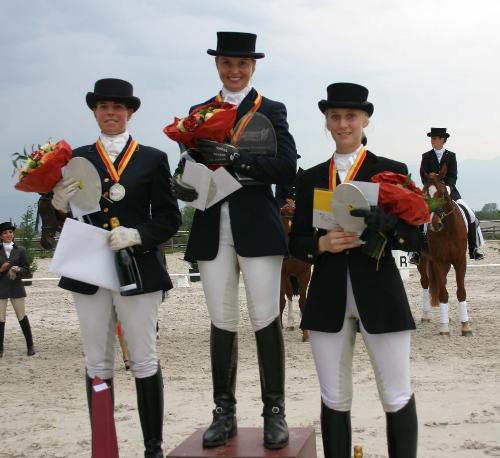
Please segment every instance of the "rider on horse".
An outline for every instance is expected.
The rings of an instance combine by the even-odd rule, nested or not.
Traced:
[[[422,154],[420,173],[422,182],[425,186],[427,180],[426,176],[432,172],[438,173],[443,165],[447,166],[447,172],[443,182],[450,188],[450,194],[453,200],[457,202],[464,212],[468,225],[468,242],[470,259],[481,260],[485,257],[479,248],[485,243],[479,226],[479,222],[471,208],[465,202],[461,197],[455,185],[457,180],[457,167],[456,154],[444,148],[444,145],[450,135],[445,128],[435,128],[433,126],[427,136],[431,138],[431,144],[433,149]],[[410,263],[414,264],[418,264],[420,260],[420,252],[414,252],[410,259]]]

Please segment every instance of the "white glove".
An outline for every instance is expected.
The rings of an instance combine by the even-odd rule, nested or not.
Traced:
[[[19,267],[15,266],[14,266],[10,268],[7,274],[7,275],[10,280],[15,280],[17,276],[17,272],[19,271]]]
[[[110,231],[110,237],[109,235],[110,246],[113,251],[118,251],[118,250],[136,245],[140,245],[142,242],[140,235],[137,229],[120,226]]]
[[[76,179],[72,178],[67,178],[59,181],[54,188],[53,191],[52,206],[58,210],[65,212],[69,212],[69,201],[79,190],[79,183]]]

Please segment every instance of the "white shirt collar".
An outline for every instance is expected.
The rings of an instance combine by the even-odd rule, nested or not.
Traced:
[[[444,148],[443,148],[439,150],[434,149],[434,151],[438,159],[438,161],[440,161],[446,149]]]
[[[15,242],[2,242],[4,247],[13,247],[14,243]]]
[[[223,87],[221,91],[221,94],[224,102],[231,103],[238,106],[251,90],[252,89],[251,85],[247,85],[245,88],[240,91],[236,92],[232,92]]]
[[[116,135],[108,135],[101,132],[100,139],[109,156],[114,160],[121,152],[125,146],[128,140],[130,135],[127,129],[124,132]]]
[[[358,154],[364,146],[360,145],[354,152],[350,153],[342,154],[335,152],[334,155],[335,168],[340,171],[344,171],[347,172],[353,164]]]

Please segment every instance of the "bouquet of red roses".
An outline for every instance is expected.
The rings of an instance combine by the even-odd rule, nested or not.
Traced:
[[[379,183],[379,190],[378,205],[385,213],[398,216],[404,222],[410,225],[418,226],[429,221],[430,217],[429,209],[426,201],[421,191],[411,179],[411,175],[407,175],[391,172],[383,172],[372,176],[371,181],[375,183]],[[368,240],[363,250],[369,256],[377,260],[377,270],[378,270],[380,258],[384,255],[388,240],[387,236],[384,233],[380,232]]]
[[[380,206],[386,213],[396,215],[407,224],[417,226],[428,222],[430,218],[429,208],[421,190],[415,184],[411,179],[411,175],[407,176],[402,174],[391,172],[382,172],[372,177],[371,181],[379,184],[379,198],[378,202]]]
[[[198,140],[203,139],[224,142],[230,135],[236,119],[236,114],[237,106],[216,100],[212,102],[198,107],[189,115],[183,118],[175,118],[174,122],[166,126],[163,131],[168,137],[177,142],[185,145],[189,148],[195,148]]]
[[[56,143],[50,142],[42,146],[28,155],[25,149],[24,154],[17,153],[13,154],[14,158],[12,162],[19,175],[19,180],[14,187],[21,191],[29,192],[46,193],[51,192],[54,187],[62,177],[61,168],[68,163],[72,156],[72,150],[69,144],[65,140],[61,140]]]

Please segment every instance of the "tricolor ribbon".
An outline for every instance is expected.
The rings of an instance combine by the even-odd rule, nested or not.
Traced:
[[[132,156],[137,149],[138,143],[136,140],[132,139],[129,144],[123,156],[118,165],[118,169],[116,169],[100,139],[96,140],[96,146],[98,153],[106,168],[110,176],[114,182],[119,182],[121,176],[130,161]]]
[[[358,153],[354,162],[347,172],[344,182],[351,181],[353,180],[360,168],[363,162],[366,157],[366,149],[363,147]],[[332,155],[329,166],[329,190],[334,191],[336,187],[337,183],[337,171],[335,166],[334,155]]]

